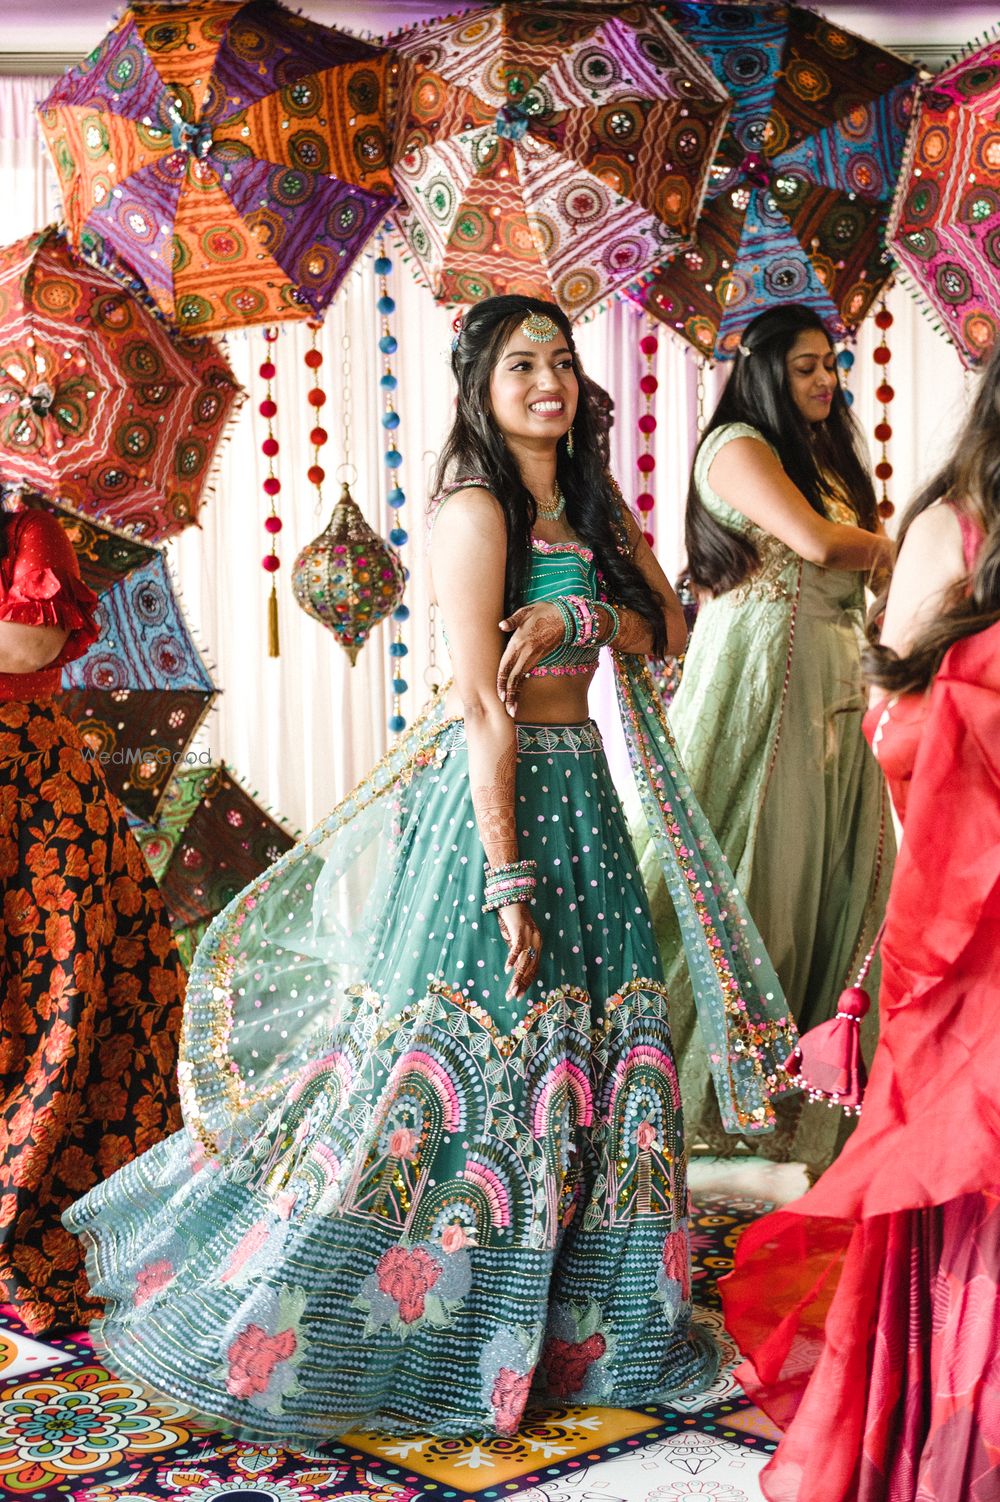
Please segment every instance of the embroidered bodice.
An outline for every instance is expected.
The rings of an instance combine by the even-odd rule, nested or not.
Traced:
[[[523,598],[518,601],[515,608],[577,594],[592,601],[600,600],[600,587],[592,551],[581,543],[571,541],[552,543],[533,538],[531,564]],[[600,649],[596,644],[586,647],[558,646],[524,676],[568,676],[593,672],[597,667]],[[474,477],[455,482],[432,502],[428,525],[431,529],[444,503],[458,488],[487,484],[482,478]]]
[[[597,572],[591,550],[576,542],[547,543],[533,538],[531,566],[524,598],[520,603],[527,605],[574,594],[595,601],[600,598]],[[600,646],[591,645],[586,647],[560,646],[544,657],[526,676],[571,675],[591,672],[596,668],[599,658]]]

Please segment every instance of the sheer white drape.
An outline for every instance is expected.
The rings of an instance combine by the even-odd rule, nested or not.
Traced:
[[[288,325],[277,342],[276,429],[281,446],[281,657],[267,657],[266,604],[269,582],[259,564],[265,550],[262,442],[266,428],[256,408],[264,390],[256,372],[266,349],[259,331],[230,336],[227,348],[237,374],[252,393],[222,455],[214,495],[201,521],[170,546],[189,618],[224,690],[203,735],[213,755],[225,758],[271,805],[305,828],[327,810],[386,749],[392,696],[387,627],[379,628],[352,670],[333,638],[299,610],[291,596],[288,573],[296,551],[324,527],[340,490],[333,477],[342,456],[345,363],[351,414],[351,458],[358,471],[352,491],[369,520],[384,535],[392,522],[385,503],[375,279],[368,256],[347,280],[322,329],[324,420],[332,438],[323,456],[328,475],[322,512],[306,479],[312,411],[307,404],[306,329]],[[403,551],[410,575],[404,711],[411,720],[424,696],[423,676],[428,664],[428,593],[423,551],[423,512],[433,457],[449,421],[453,400],[448,365],[452,314],[436,307],[394,249],[397,404],[402,421],[396,437],[404,459],[398,478],[410,498],[401,518],[412,539]],[[900,506],[940,460],[964,403],[965,383],[956,353],[930,326],[906,290],[890,293],[893,402],[892,495]],[[667,574],[676,575],[683,558],[683,500],[697,429],[695,356],[663,332],[655,368],[658,377],[654,533]],[[34,100],[45,95],[51,80],[0,77],[0,194],[6,238],[13,240],[51,219],[56,208],[51,172],[31,114]],[[636,494],[637,418],[642,409],[636,381],[645,368],[637,346],[644,321],[630,306],[616,303],[578,330],[585,368],[614,396],[613,459],[627,496]],[[879,374],[870,357],[877,335],[870,321],[860,334],[851,381],[858,418],[869,435],[879,415],[872,396]],[[611,726],[609,677],[601,676],[595,691],[595,710],[607,732]],[[725,373],[717,369],[706,376],[709,412]]]

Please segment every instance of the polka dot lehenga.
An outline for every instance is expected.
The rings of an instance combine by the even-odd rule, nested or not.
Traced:
[[[87,1194],[67,1215],[68,1227],[86,1239],[92,1287],[109,1302],[96,1339],[114,1370],[143,1380],[247,1436],[304,1444],[356,1429],[441,1435],[512,1434],[533,1400],[628,1405],[694,1392],[713,1381],[718,1353],[692,1315],[682,1115],[657,946],[628,831],[594,724],[518,726],[518,851],[538,862],[537,919],[544,937],[539,978],[522,1000],[506,999],[505,948],[494,914],[483,914],[484,861],[470,794],[464,727],[435,704],[347,801],[219,915],[195,957],[185,1016],[181,1080],[186,1129]],[[731,954],[746,940],[691,902],[692,943]],[[739,986],[723,1005],[742,1018],[747,1007]],[[743,1041],[728,1066],[740,1073]],[[700,892],[693,864],[686,888]]]

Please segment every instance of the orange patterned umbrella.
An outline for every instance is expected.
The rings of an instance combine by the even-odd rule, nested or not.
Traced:
[[[387,51],[292,13],[272,0],[198,0],[166,7],[146,0],[127,7],[117,25],[84,62],[67,73],[40,108],[40,119],[62,184],[65,214],[73,244],[92,259],[113,255],[131,267],[171,322],[195,331],[316,316],[327,307],[348,268],[395,199],[388,167],[386,116],[391,67]]]
[[[730,102],[709,68],[663,18],[642,4],[606,12],[553,5],[505,5],[422,25],[392,40],[400,60],[400,91],[393,173],[406,207],[398,212],[399,224],[438,301],[467,304],[502,291],[555,297],[573,318],[689,241]]]

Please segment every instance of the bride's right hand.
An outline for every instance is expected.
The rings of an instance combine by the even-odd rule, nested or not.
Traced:
[[[509,948],[504,973],[511,973],[511,979],[506,992],[506,1000],[521,998],[535,980],[539,969],[542,940],[540,932],[532,917],[530,905],[523,903],[505,905],[497,911],[500,931]]]

